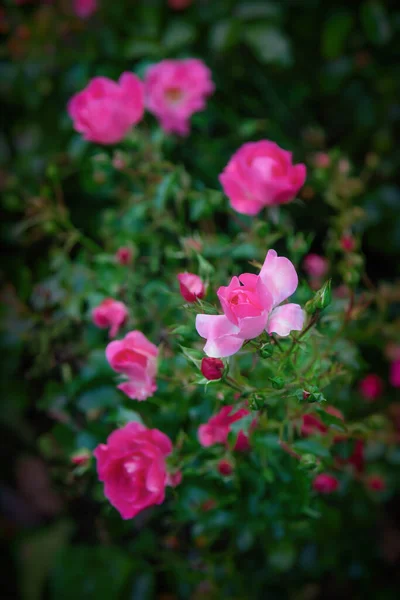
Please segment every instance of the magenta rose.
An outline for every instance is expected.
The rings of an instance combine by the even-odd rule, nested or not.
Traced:
[[[200,59],[186,59],[182,60],[166,59],[148,68],[145,78],[145,86],[146,106],[150,112],[158,118],[163,129],[168,133],[173,133],[183,136],[188,135],[190,128],[190,118],[194,113],[204,110],[207,98],[214,90],[214,85],[211,79],[211,72]]]
[[[305,182],[306,174],[306,168],[304,164],[293,165],[291,153],[280,148],[276,143],[266,140],[246,143],[233,155],[219,178],[224,191],[228,197],[232,208],[241,214],[256,215],[265,207],[290,202],[294,198]]]
[[[207,423],[200,426],[198,430],[198,438],[201,445],[207,447],[217,444],[226,444],[227,442],[231,424],[250,414],[248,410],[244,408],[239,409],[235,412],[232,412],[234,408],[232,405],[225,406],[215,415],[211,417]],[[244,451],[250,448],[248,437],[243,431],[239,431],[235,444],[234,450],[240,451]]]
[[[121,515],[123,519],[130,519],[149,506],[160,504],[164,501],[167,482],[167,474],[165,457],[172,452],[172,444],[169,438],[157,429],[148,429],[143,425],[136,422],[132,422],[115,431],[107,438],[107,444],[100,444],[93,453],[97,460],[97,470],[100,481],[104,482],[104,494]]]
[[[157,364],[158,348],[152,343],[139,331],[132,331],[126,335],[124,339],[111,342],[106,349],[106,357],[111,367],[118,373],[125,375],[129,379],[117,386],[130,398],[142,401],[153,395],[157,388],[155,378],[157,370]]]
[[[114,144],[120,141],[129,133],[130,129],[142,119],[144,111],[144,99],[143,84],[137,76],[128,72],[124,72],[117,83],[105,77],[96,77],[92,79],[86,88],[72,97],[68,104],[68,112],[73,122],[74,129],[83,135],[86,140],[102,144]]]
[[[110,328],[109,335],[110,337],[114,337],[117,335],[120,328],[126,321],[129,315],[127,307],[123,302],[117,301],[111,298],[107,298],[101,302],[101,304],[93,309],[92,314],[92,319],[95,325],[100,328]]]

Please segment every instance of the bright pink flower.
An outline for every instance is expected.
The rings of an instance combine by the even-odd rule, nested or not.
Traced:
[[[359,384],[359,389],[360,393],[366,400],[371,402],[376,400],[382,395],[384,387],[383,381],[378,375],[374,374],[368,374]]]
[[[310,253],[304,258],[303,265],[304,269],[311,278],[323,278],[326,274],[329,268],[329,264],[326,258],[316,254]]]
[[[168,0],[168,6],[174,10],[182,10],[188,7],[192,4],[193,0]]]
[[[372,474],[367,477],[366,482],[365,482],[367,487],[372,491],[376,491],[380,492],[385,490],[386,488],[386,482],[384,478],[380,475],[378,474]]]
[[[224,369],[224,364],[221,359],[216,358],[204,357],[201,362],[201,371],[204,377],[210,381],[215,380],[221,379]]]
[[[130,519],[149,506],[163,503],[165,496],[165,488],[167,481],[167,475],[165,457],[172,452],[172,443],[166,435],[157,429],[148,429],[143,425],[136,422],[131,422],[123,427],[114,431],[107,439],[107,444],[100,444],[93,453],[97,460],[97,470],[100,481],[104,482],[104,494],[121,515],[123,519]]]
[[[120,265],[126,266],[130,264],[131,264],[133,257],[133,252],[131,248],[127,247],[120,247],[117,251],[115,256],[117,261]]]
[[[214,90],[214,85],[211,79],[211,72],[200,59],[186,59],[182,60],[166,59],[149,68],[145,77],[145,85],[146,105],[149,111],[155,115],[160,121],[161,127],[168,133],[174,133],[184,136],[188,134],[190,129],[189,120],[194,113],[204,110],[207,98]]]
[[[390,372],[390,382],[393,387],[400,387],[400,359],[391,363]]]
[[[89,18],[93,14],[97,11],[98,6],[97,5],[97,0],[74,0],[73,5],[74,11],[77,16],[83,19]]]
[[[205,424],[201,425],[198,430],[198,438],[201,445],[207,447],[217,444],[226,444],[227,442],[231,424],[250,414],[247,409],[242,408],[232,413],[234,406],[230,405],[224,407]],[[234,450],[240,451],[244,451],[250,448],[247,435],[242,431],[240,431],[235,444]]]
[[[114,341],[109,344],[106,349],[106,357],[110,365],[116,372],[121,373],[127,376],[128,380],[118,385],[118,389],[122,390],[129,398],[142,401],[153,395],[157,388],[155,378],[157,370],[157,364],[158,348],[153,344],[139,331],[132,331],[126,335],[123,340]]]
[[[111,337],[115,337],[118,333],[120,328],[126,321],[129,315],[127,307],[123,302],[117,301],[111,298],[104,299],[100,305],[93,309],[92,314],[92,319],[95,325],[100,328],[110,328],[109,335]]]
[[[96,77],[92,79],[86,88],[72,97],[68,104],[68,112],[73,122],[75,130],[82,134],[85,140],[102,144],[114,144],[122,140],[128,133],[133,125],[137,124],[141,120],[144,110],[144,98],[143,85],[137,76],[128,72],[124,72],[117,83],[105,77]]]
[[[167,485],[175,488],[176,487],[181,484],[182,479],[182,475],[181,471],[176,471],[173,473],[168,473],[167,475],[167,479],[166,483]]]
[[[202,279],[198,276],[191,273],[186,272],[177,274],[177,279],[178,279],[180,288],[180,292],[182,296],[186,301],[191,303],[196,302],[197,299],[203,297],[205,293],[205,287]]]
[[[313,481],[312,485],[314,490],[319,493],[324,494],[330,494],[338,489],[339,485],[339,482],[337,478],[329,474],[325,473],[320,473],[322,474],[317,475]]]
[[[305,414],[302,418],[301,436],[306,437],[311,435],[315,435],[320,433],[325,434],[330,428],[322,422],[316,415],[312,414]],[[344,421],[344,417],[341,411],[333,406],[327,406],[325,409],[326,412]]]
[[[263,207],[291,202],[305,182],[306,174],[306,168],[304,164],[293,165],[291,153],[282,149],[274,142],[263,140],[256,142],[249,142],[240,147],[232,157],[219,178],[221,184],[225,193],[228,197],[232,208],[241,214],[255,215],[259,213]]]
[[[224,476],[228,476],[232,474],[233,470],[233,466],[232,466],[231,462],[226,459],[222,459],[218,464],[218,470],[220,474]]]
[[[201,314],[196,316],[196,329],[200,336],[208,340],[203,350],[208,356],[218,358],[232,355],[241,348],[245,340],[255,338],[265,330],[270,334],[275,333],[281,336],[287,336],[293,330],[301,330],[304,322],[304,313],[299,305],[290,303],[279,306],[286,299],[293,294],[297,287],[298,279],[294,266],[287,258],[279,257],[274,250],[270,250],[267,255],[263,267],[258,275],[246,273],[232,279],[229,285],[220,287],[217,293],[225,315],[209,315]]]

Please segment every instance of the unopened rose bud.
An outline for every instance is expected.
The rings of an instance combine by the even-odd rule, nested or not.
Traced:
[[[217,358],[204,357],[201,362],[201,371],[203,375],[206,379],[211,381],[221,379],[224,369],[224,364],[222,360]]]
[[[304,454],[301,458],[300,460],[299,467],[300,468],[305,471],[314,471],[318,468],[319,464],[317,458],[312,454]]]
[[[183,298],[188,302],[192,303],[197,301],[197,299],[201,299],[205,294],[205,287],[202,279],[198,276],[191,273],[185,272],[177,275],[177,280],[178,278],[180,288],[180,292]]]
[[[355,248],[355,242],[354,238],[350,235],[348,234],[341,237],[340,243],[343,250],[347,252],[352,252]]]
[[[270,344],[264,344],[260,349],[259,351],[260,357],[266,359],[271,357],[273,353],[274,349],[272,345]]]
[[[331,302],[332,297],[331,288],[331,280],[328,280],[315,294],[313,298],[306,303],[305,308],[306,312],[312,315],[318,311],[318,310],[322,310],[328,306]]]
[[[339,485],[339,482],[337,478],[329,474],[323,473],[317,475],[313,481],[312,488],[317,492],[323,494],[330,494],[338,489]]]
[[[233,467],[231,463],[226,459],[222,459],[219,463],[218,466],[218,470],[221,475],[226,476],[230,476],[233,471]]]
[[[284,382],[283,378],[279,377],[270,377],[269,379],[271,382],[273,388],[276,389],[282,389],[284,386]]]
[[[125,266],[131,264],[131,263],[133,259],[133,252],[131,248],[127,247],[120,247],[117,251],[115,255],[116,261],[121,265]]]

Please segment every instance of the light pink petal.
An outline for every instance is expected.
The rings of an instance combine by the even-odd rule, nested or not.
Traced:
[[[297,274],[294,266],[286,257],[278,257],[274,250],[269,250],[262,268],[259,275],[268,290],[272,296],[273,300],[273,305],[276,306],[293,294],[297,288],[298,282]]]
[[[270,315],[267,327],[268,334],[275,333],[281,336],[288,336],[290,332],[294,330],[299,331],[303,329],[305,314],[299,305],[291,303],[276,307]]]
[[[238,336],[243,340],[252,339],[259,336],[265,328],[267,323],[268,315],[267,311],[263,311],[262,315],[256,316],[251,316],[243,318],[239,322],[239,330]]]
[[[206,338],[207,342],[204,348],[204,352],[209,356],[215,358],[225,357],[234,354],[240,349],[243,344],[244,340],[238,337],[239,328],[235,325],[224,315],[197,315],[196,320],[196,329],[200,336]]]
[[[128,346],[133,348],[138,351],[142,352],[143,354],[150,355],[156,357],[158,356],[158,348],[151,342],[150,342],[142,332],[136,330],[127,334],[124,338]]]

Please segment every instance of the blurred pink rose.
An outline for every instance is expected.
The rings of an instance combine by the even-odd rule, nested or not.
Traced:
[[[177,487],[182,481],[182,475],[181,471],[176,471],[173,473],[168,473],[167,475],[167,479],[166,484],[171,487]]]
[[[168,6],[174,10],[182,10],[188,7],[192,4],[193,0],[168,0]]]
[[[263,207],[291,202],[305,182],[306,174],[306,168],[304,164],[293,165],[291,153],[282,149],[274,142],[263,140],[256,142],[249,142],[240,147],[232,157],[219,178],[221,184],[225,193],[228,197],[232,208],[241,214],[255,215],[259,213]]]
[[[131,263],[133,259],[133,252],[131,248],[127,247],[120,247],[117,251],[115,256],[117,261],[120,265],[126,266],[130,264],[132,264]]]
[[[344,235],[343,235],[340,241],[341,246],[344,251],[348,252],[352,252],[355,248],[355,241],[351,234],[346,234]]]
[[[178,279],[180,288],[180,292],[182,296],[186,301],[191,303],[195,302],[199,298],[203,298],[205,293],[205,287],[202,279],[198,276],[191,273],[186,272],[177,274],[177,279]]]
[[[93,309],[92,316],[93,323],[100,328],[110,328],[109,335],[111,337],[115,337],[118,333],[120,328],[127,320],[129,315],[127,307],[123,302],[117,301],[111,298],[104,299],[100,305]]]
[[[198,438],[201,445],[207,447],[217,444],[227,444],[228,437],[231,424],[250,414],[248,410],[244,408],[239,409],[232,413],[234,406],[231,405],[222,407],[220,411],[215,415],[211,417],[207,423],[200,426],[198,430]],[[241,451],[248,450],[250,447],[247,435],[242,431],[240,431],[236,440],[234,450]]]
[[[376,491],[381,492],[385,490],[386,488],[386,482],[384,478],[380,475],[378,474],[370,474],[366,479],[365,483],[368,488],[372,491]]]
[[[84,19],[88,18],[97,11],[98,7],[97,4],[97,0],[73,0],[73,8],[76,15],[81,18]]]
[[[323,278],[328,271],[329,267],[329,263],[327,259],[322,256],[313,253],[309,253],[304,259],[303,263],[303,267],[307,274],[312,278]]]
[[[319,493],[324,494],[329,494],[337,490],[339,486],[339,482],[337,478],[329,474],[323,473],[317,475],[313,481],[312,485],[314,490]]]
[[[400,359],[391,363],[390,370],[390,382],[393,387],[400,387]]]
[[[233,470],[233,466],[231,462],[230,461],[226,459],[222,459],[218,464],[218,470],[220,474],[224,476],[228,476],[232,474]]]
[[[331,160],[328,154],[324,152],[319,152],[314,155],[314,165],[318,168],[327,168],[331,165]]]
[[[368,401],[374,401],[382,395],[384,387],[383,381],[378,375],[374,374],[368,374],[364,379],[360,381],[359,386],[359,390],[361,395]]]
[[[157,364],[158,348],[153,344],[139,331],[132,331],[126,335],[123,340],[114,341],[109,344],[106,349],[106,357],[110,365],[117,373],[121,373],[127,376],[128,380],[118,385],[118,389],[122,390],[129,398],[141,401],[145,400],[153,395],[157,388],[155,378],[157,370]]]
[[[311,435],[315,435],[320,433],[325,434],[330,428],[322,422],[315,414],[305,414],[302,418],[301,434],[303,437],[307,437]],[[327,406],[324,410],[328,413],[344,421],[344,417],[341,411],[333,406]]]
[[[104,482],[104,494],[121,515],[123,519],[131,519],[144,509],[152,505],[160,504],[164,501],[167,476],[165,457],[172,452],[172,444],[169,438],[157,429],[148,429],[143,425],[136,422],[131,422],[120,429],[114,431],[107,439],[107,444],[100,444],[93,453],[97,460],[97,470],[100,481]]]
[[[211,72],[200,59],[186,59],[182,60],[166,59],[149,68],[145,77],[145,87],[146,105],[149,111],[159,119],[161,126],[167,133],[174,133],[184,136],[188,134],[190,129],[189,120],[194,113],[204,110],[206,103],[206,99],[214,90],[214,85],[211,79]]]
[[[304,321],[304,313],[299,305],[290,303],[279,305],[296,291],[298,279],[294,266],[287,258],[279,257],[274,250],[270,250],[267,255],[263,266],[258,276],[254,274],[243,274],[238,277],[233,277],[229,285],[220,287],[217,293],[225,315],[211,315],[201,314],[196,316],[196,329],[200,336],[208,340],[203,350],[207,355],[216,358],[228,356],[236,353],[242,346],[245,340],[255,338],[265,330],[270,334],[275,333],[281,336],[287,336],[293,330],[302,330]]]
[[[92,79],[86,88],[72,97],[68,104],[68,113],[72,120],[75,130],[82,134],[86,140],[103,144],[113,144],[119,142],[129,133],[130,129],[142,119],[144,111],[144,98],[143,85],[137,76],[128,72],[124,72],[117,83],[105,77],[96,77]]]

